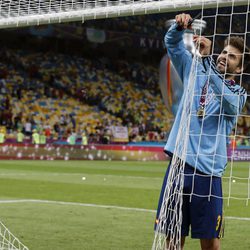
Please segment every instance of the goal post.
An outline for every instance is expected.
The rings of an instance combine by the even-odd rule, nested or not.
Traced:
[[[0,0],[0,28],[8,28],[28,26],[56,23],[78,21],[84,22],[86,20],[90,20],[107,18],[127,16],[148,14],[169,12],[185,10],[192,10],[202,8],[211,8],[220,5],[220,7],[231,5],[232,0],[186,0],[156,0],[158,1],[152,0],[31,0]],[[243,5],[248,1],[238,0],[233,4],[238,5]]]

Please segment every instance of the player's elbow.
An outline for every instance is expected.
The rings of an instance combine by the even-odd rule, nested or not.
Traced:
[[[239,114],[239,108],[237,106],[231,105],[227,105],[224,109],[226,114],[233,116],[235,116]]]
[[[170,44],[171,46],[171,37],[168,32],[165,34],[164,41],[164,43],[167,49],[169,46]]]
[[[226,114],[234,116],[240,115],[238,114],[241,113],[242,110],[247,99],[241,96],[237,96],[237,98],[228,97],[223,99],[223,107]]]
[[[164,38],[164,43],[167,49],[168,48],[175,48],[176,46],[180,41],[181,39],[182,41],[182,38],[174,34],[172,30],[171,31],[171,27],[165,35]]]

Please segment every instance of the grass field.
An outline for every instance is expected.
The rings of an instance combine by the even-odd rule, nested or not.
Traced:
[[[32,250],[80,250],[84,249],[89,250],[101,249],[114,250],[136,249],[141,250],[151,249],[152,242],[154,237],[153,228],[156,207],[161,186],[167,163],[163,162],[115,162],[93,161],[0,161],[0,220],[25,244]],[[250,249],[250,204],[246,207],[246,201],[232,199],[229,207],[225,206],[226,225],[225,232],[225,237],[222,241],[222,250]],[[248,181],[243,179],[234,179],[237,181],[232,183],[231,196],[245,199],[248,195]],[[233,168],[233,174],[242,177],[248,177],[249,163],[236,163]],[[190,250],[199,249],[198,240],[187,239],[185,249]],[[229,180],[224,180],[225,196],[228,192]],[[227,171],[226,176],[230,176]]]

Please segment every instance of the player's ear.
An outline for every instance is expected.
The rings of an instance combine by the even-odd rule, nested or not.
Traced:
[[[236,70],[236,73],[239,74],[243,71],[242,70],[239,66]]]
[[[236,68],[235,71],[236,74],[241,74],[242,73],[244,69],[244,64],[243,66],[242,60],[243,60],[241,56],[240,62]]]
[[[236,68],[235,72],[238,74],[241,74],[243,71],[243,64],[242,66],[240,62],[240,65]]]

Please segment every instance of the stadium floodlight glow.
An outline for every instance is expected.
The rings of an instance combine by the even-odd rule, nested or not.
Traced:
[[[228,0],[161,0],[156,1],[152,0],[72,0],[2,0],[0,3],[0,28],[27,26],[54,23],[77,21],[125,16],[159,13],[184,10],[202,8],[209,8],[214,7],[220,4],[221,7],[231,5],[232,1]],[[243,5],[248,1],[239,0],[234,2],[234,5]]]

